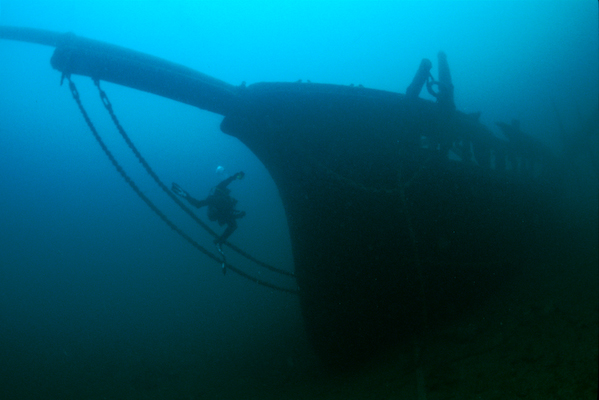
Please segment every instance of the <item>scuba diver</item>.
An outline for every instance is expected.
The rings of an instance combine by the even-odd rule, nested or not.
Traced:
[[[218,221],[220,226],[227,225],[227,227],[221,236],[213,241],[218,247],[222,255],[221,246],[234,231],[237,227],[237,219],[242,218],[247,214],[243,211],[239,211],[235,209],[237,200],[230,196],[230,191],[227,187],[233,180],[241,179],[245,176],[244,172],[238,172],[221,182],[211,190],[209,196],[203,200],[199,200],[192,197],[176,183],[172,183],[172,191],[185,199],[192,205],[198,208],[208,205],[208,218],[212,221]]]

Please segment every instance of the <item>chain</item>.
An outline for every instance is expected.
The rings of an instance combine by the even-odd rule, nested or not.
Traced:
[[[198,224],[211,235],[218,238],[218,235],[211,228],[195,215],[195,213],[184,204],[160,179],[143,157],[134,144],[120,123],[114,112],[111,104],[106,94],[101,88],[98,80],[93,80],[99,91],[100,97],[103,103],[119,132],[140,163],[151,177],[168,196],[186,213]],[[238,253],[249,260],[271,271],[288,276],[295,276],[290,272],[276,268],[257,259],[231,243],[227,241],[225,244]]]
[[[211,259],[220,264],[222,260],[214,254],[202,246],[196,241],[188,235],[166,216],[141,190],[127,174],[110,151],[100,136],[83,106],[78,92],[75,85],[67,74],[66,77],[69,83],[69,87],[72,95],[83,117],[94,137],[116,170],[137,195],[149,206],[151,210],[173,230],[194,247]],[[288,293],[294,294],[298,294],[298,290],[285,288],[274,285],[249,275],[230,264],[226,264],[226,268],[255,283],[269,288]],[[104,100],[105,96],[102,100],[106,107],[111,107],[108,99]],[[122,129],[116,119],[115,124]]]

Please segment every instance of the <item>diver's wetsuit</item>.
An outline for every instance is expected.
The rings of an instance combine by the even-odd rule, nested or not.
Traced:
[[[236,210],[235,207],[238,201],[229,195],[230,191],[227,187],[232,181],[243,178],[243,172],[239,172],[221,182],[214,188],[206,199],[202,200],[198,200],[190,196],[185,192],[185,197],[190,204],[198,208],[208,206],[208,218],[212,221],[218,221],[220,227],[227,223],[227,227],[221,236],[215,240],[215,244],[220,244],[225,242],[230,235],[234,232],[237,227],[236,220],[245,216],[245,212]]]

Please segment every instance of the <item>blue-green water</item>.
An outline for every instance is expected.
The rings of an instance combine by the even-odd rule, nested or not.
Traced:
[[[569,265],[533,265],[486,304],[472,309],[452,325],[394,349],[353,376],[331,376],[321,369],[305,336],[298,298],[261,287],[230,273],[223,276],[219,265],[204,257],[155,216],[118,176],[88,131],[66,87],[59,86],[60,74],[49,66],[51,47],[0,40],[0,344],[0,391],[8,398],[90,399],[135,398],[223,399],[244,398],[559,398],[597,398],[597,249],[596,226],[574,250]],[[555,108],[569,134],[591,131],[591,153],[597,155],[598,48],[597,5],[594,1],[514,2],[369,2],[299,2],[0,1],[0,24],[67,32],[127,47],[176,62],[230,83],[305,80],[404,92],[423,56],[433,59],[440,49],[448,53],[458,110],[482,113],[481,121],[498,133],[494,122],[520,119],[522,128],[558,153],[563,149]],[[221,178],[214,172],[220,164],[231,173],[244,169],[246,178],[230,186],[246,214],[231,240],[265,262],[294,271],[285,214],[274,183],[263,166],[241,143],[218,130],[222,117],[155,96],[104,83],[116,111],[137,146],[162,179],[177,182],[201,199]],[[147,195],[176,222],[207,248],[213,245],[152,183],[117,135],[88,78],[74,77],[92,119],[115,155]],[[579,220],[597,220],[597,180],[583,156],[569,198]],[[231,256],[245,271],[293,288],[293,280],[278,278]],[[423,363],[415,368],[416,353]]]

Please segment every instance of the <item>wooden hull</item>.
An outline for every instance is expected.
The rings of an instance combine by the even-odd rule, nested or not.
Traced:
[[[408,103],[402,95],[363,89],[300,84],[295,88],[283,88],[278,83],[249,89],[247,104],[253,105],[247,115],[227,117],[220,128],[241,140],[263,161],[275,180],[287,213],[302,307],[308,333],[316,351],[326,365],[340,367],[362,362],[391,345],[455,316],[470,305],[481,301],[527,263],[538,262],[550,255],[560,218],[552,203],[557,201],[546,183],[508,171],[496,171],[476,164],[450,160],[437,149],[423,148],[419,140],[421,136],[434,138],[449,126],[459,129],[459,125],[442,122],[433,102]]]

